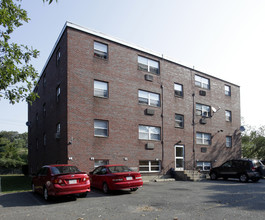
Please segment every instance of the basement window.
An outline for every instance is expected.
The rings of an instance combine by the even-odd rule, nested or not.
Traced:
[[[156,160],[151,161],[145,160],[140,160],[139,163],[139,172],[143,173],[150,172],[160,172],[161,169],[161,165],[160,161],[154,161]]]

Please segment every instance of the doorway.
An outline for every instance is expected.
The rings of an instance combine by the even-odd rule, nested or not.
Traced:
[[[181,171],[184,170],[184,145],[175,145],[175,170]]]

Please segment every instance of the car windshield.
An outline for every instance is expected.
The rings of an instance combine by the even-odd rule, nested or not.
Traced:
[[[50,168],[52,169],[52,173],[55,174],[60,174],[73,173],[77,173],[81,172],[77,167],[73,166],[59,166],[55,167]]]
[[[132,170],[126,166],[111,166],[110,168],[109,166],[109,171],[112,173],[127,172],[131,172]]]

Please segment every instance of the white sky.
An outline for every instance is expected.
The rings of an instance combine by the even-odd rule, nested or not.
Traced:
[[[19,43],[32,46],[40,51],[41,56],[32,63],[40,73],[66,21],[69,21],[82,26],[162,54],[177,60],[181,64],[189,66],[206,73],[241,86],[241,115],[244,119],[243,125],[260,126],[265,125],[265,119],[263,115],[265,103],[262,97],[264,89],[264,75],[265,27],[265,0],[259,0],[137,0],[59,0],[51,5],[45,4],[40,0],[22,0],[22,7],[27,11],[31,21],[16,30],[13,35],[13,40]],[[0,99],[0,130],[10,130],[22,132],[26,132],[27,128],[25,124],[27,120],[27,105],[23,103],[12,105],[6,100]]]

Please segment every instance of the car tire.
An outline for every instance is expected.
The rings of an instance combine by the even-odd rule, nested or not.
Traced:
[[[132,188],[129,190],[133,191],[137,191],[139,189],[137,188]]]
[[[103,186],[102,188],[104,193],[107,194],[109,192],[109,188],[107,184],[107,182],[106,184],[104,181]]]
[[[50,198],[48,194],[48,190],[44,185],[43,190],[43,196],[45,201],[49,201],[50,199]]]
[[[216,180],[217,178],[217,176],[215,172],[211,172],[213,173],[210,173],[210,179],[212,180]]]
[[[240,174],[239,178],[240,182],[244,182],[244,183],[248,182],[248,176],[245,174]]]

